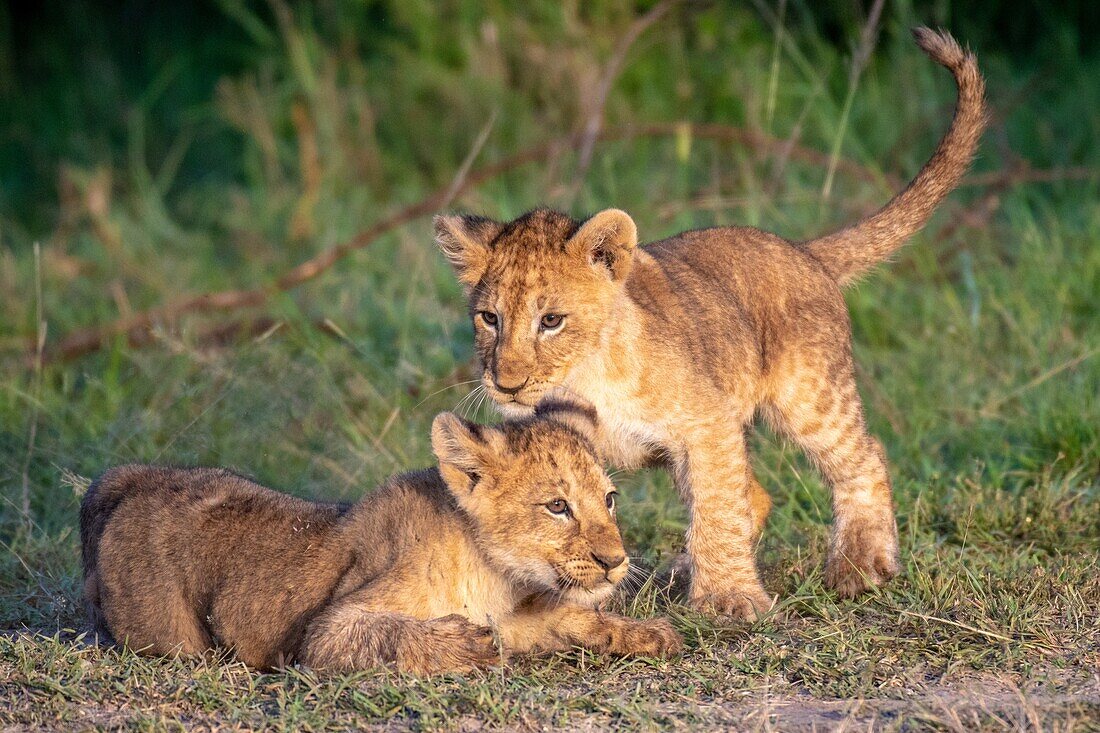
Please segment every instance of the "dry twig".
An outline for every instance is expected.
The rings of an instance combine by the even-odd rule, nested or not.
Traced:
[[[572,195],[579,189],[590,165],[594,149],[602,127],[606,104],[612,87],[624,68],[626,57],[630,49],[642,34],[668,12],[679,0],[663,0],[642,16],[636,19],[621,37],[599,80],[594,97],[589,107],[590,112],[578,138],[579,145],[577,170],[574,176]]]
[[[213,292],[188,297],[109,323],[75,331],[44,352],[43,362],[71,360],[96,351],[115,338],[123,337],[134,347],[150,342],[150,330],[156,325],[171,325],[187,314],[234,310],[260,306],[276,294],[290,290],[320,275],[349,254],[368,246],[379,238],[420,217],[436,212],[467,191],[498,176],[526,165],[543,161],[569,147],[572,136],[534,146],[455,178],[444,187],[382,219],[351,239],[324,251],[296,266],[265,287]],[[789,144],[763,132],[721,124],[657,123],[602,130],[598,135],[598,140],[618,140],[683,135],[684,131],[696,138],[735,143],[758,148],[776,149],[779,144]],[[1023,171],[1013,170],[974,176],[964,181],[962,185],[993,186],[1016,183],[1093,178],[1100,176],[1096,169],[1071,168],[1048,171]],[[837,158],[836,169],[866,182],[879,183],[883,175],[853,161]],[[831,156],[800,144],[790,148],[790,159],[817,166],[829,166]],[[34,344],[30,342],[28,351],[33,354]]]

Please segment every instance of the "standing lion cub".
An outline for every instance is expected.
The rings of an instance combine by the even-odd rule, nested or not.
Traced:
[[[590,441],[597,425],[592,407],[557,396],[542,402],[532,418],[496,427],[481,427],[444,412],[433,421],[432,444],[440,468],[398,475],[355,505],[320,504],[277,493],[223,470],[169,468],[134,465],[111,469],[92,485],[82,503],[81,520],[86,605],[98,631],[144,653],[198,655],[216,646],[230,649],[247,665],[270,670],[297,661],[312,667],[347,672],[386,664],[417,675],[467,670],[500,661],[494,629],[505,653],[563,649],[576,645],[615,654],[670,655],[681,647],[681,638],[665,619],[635,620],[595,610],[625,576],[629,565],[614,518],[614,488],[596,460]]]
[[[594,403],[602,420],[596,444],[605,457],[624,468],[659,463],[668,467],[692,514],[687,546],[692,562],[692,602],[701,608],[751,618],[773,603],[758,578],[754,544],[770,508],[769,498],[750,472],[743,427],[759,412],[812,456],[832,489],[835,520],[825,574],[827,584],[846,597],[880,584],[898,572],[898,545],[890,482],[880,443],[868,434],[854,376],[848,316],[841,288],[889,255],[920,229],[968,168],[985,125],[984,86],[975,58],[947,34],[920,28],[914,32],[921,49],[953,73],[960,93],[954,120],[934,154],[907,189],[877,213],[839,232],[798,244],[753,228],[724,227],[688,232],[639,248],[635,223],[626,213],[610,208],[581,223],[564,214],[541,208],[507,224],[473,216],[437,216],[436,239],[467,291],[485,389],[506,414],[526,414],[548,388],[564,384]]]

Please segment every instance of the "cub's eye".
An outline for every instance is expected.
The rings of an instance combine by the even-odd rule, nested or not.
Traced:
[[[479,315],[483,322],[490,326],[496,326],[498,322],[498,317],[495,313],[487,311],[480,311]]]
[[[542,316],[540,323],[541,328],[545,330],[551,330],[555,329],[563,323],[564,316],[559,314],[546,314]]]
[[[568,503],[563,499],[558,498],[546,503],[546,509],[555,515],[568,516],[570,512]]]
[[[613,491],[607,494],[605,499],[607,507],[610,512],[614,512],[616,504],[616,500],[617,492]]]

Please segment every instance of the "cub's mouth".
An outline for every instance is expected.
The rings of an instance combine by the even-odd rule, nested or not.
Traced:
[[[581,568],[582,572],[572,572],[566,567],[553,567],[557,577],[556,590],[563,597],[580,604],[597,604],[608,598],[628,574],[630,563],[625,561],[623,564],[605,573],[602,569],[593,568]]]
[[[605,578],[593,587],[589,588],[576,583],[563,586],[559,581],[557,592],[562,598],[578,605],[587,606],[595,606],[610,598],[618,584]]]
[[[507,419],[511,419],[529,417],[533,415],[535,410],[534,406],[524,404],[517,401],[503,402],[498,401],[494,403],[498,411]]]
[[[595,580],[583,581],[572,576],[558,571],[557,586],[558,590],[567,591],[574,590],[581,591],[594,592],[606,586],[616,587],[618,583],[606,576]]]
[[[537,387],[531,387],[515,393],[507,393],[496,388],[491,376],[486,372],[481,381],[485,391],[505,416],[514,417],[529,416],[533,411],[535,406],[546,391]]]

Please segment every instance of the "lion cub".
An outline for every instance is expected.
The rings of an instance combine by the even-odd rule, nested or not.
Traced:
[[[251,666],[270,670],[297,661],[314,668],[349,671],[384,665],[423,675],[483,667],[502,659],[493,637],[496,630],[504,653],[558,650],[577,645],[613,654],[670,655],[681,649],[681,638],[665,619],[641,621],[595,610],[626,575],[629,565],[614,518],[616,491],[597,461],[590,442],[596,426],[592,407],[558,397],[542,402],[532,418],[495,427],[476,426],[447,412],[435,417],[431,440],[440,468],[393,476],[384,486],[352,506],[309,502],[274,492],[224,470],[128,466],[112,469],[95,482],[82,502],[81,519],[86,606],[98,631],[145,653],[197,655],[220,645]]]
[[[639,248],[636,225],[626,213],[611,208],[581,223],[562,213],[541,209],[506,224],[475,216],[441,216],[436,219],[436,239],[466,289],[485,389],[506,414],[525,414],[553,385],[565,385],[594,403],[602,420],[596,444],[607,459],[625,468],[657,463],[667,466],[692,515],[687,547],[692,563],[692,602],[701,608],[751,618],[773,603],[759,580],[754,557],[756,539],[770,509],[770,499],[750,472],[743,428],[760,412],[813,458],[831,487],[835,522],[824,578],[843,597],[880,584],[898,572],[898,545],[890,482],[881,445],[867,431],[854,373],[848,316],[841,289],[898,248],[922,226],[967,170],[986,122],[982,80],[975,58],[947,34],[916,29],[917,44],[934,60],[952,71],[960,92],[954,120],[933,156],[907,188],[877,213],[839,232],[798,244],[753,228],[724,227],[688,232]]]

